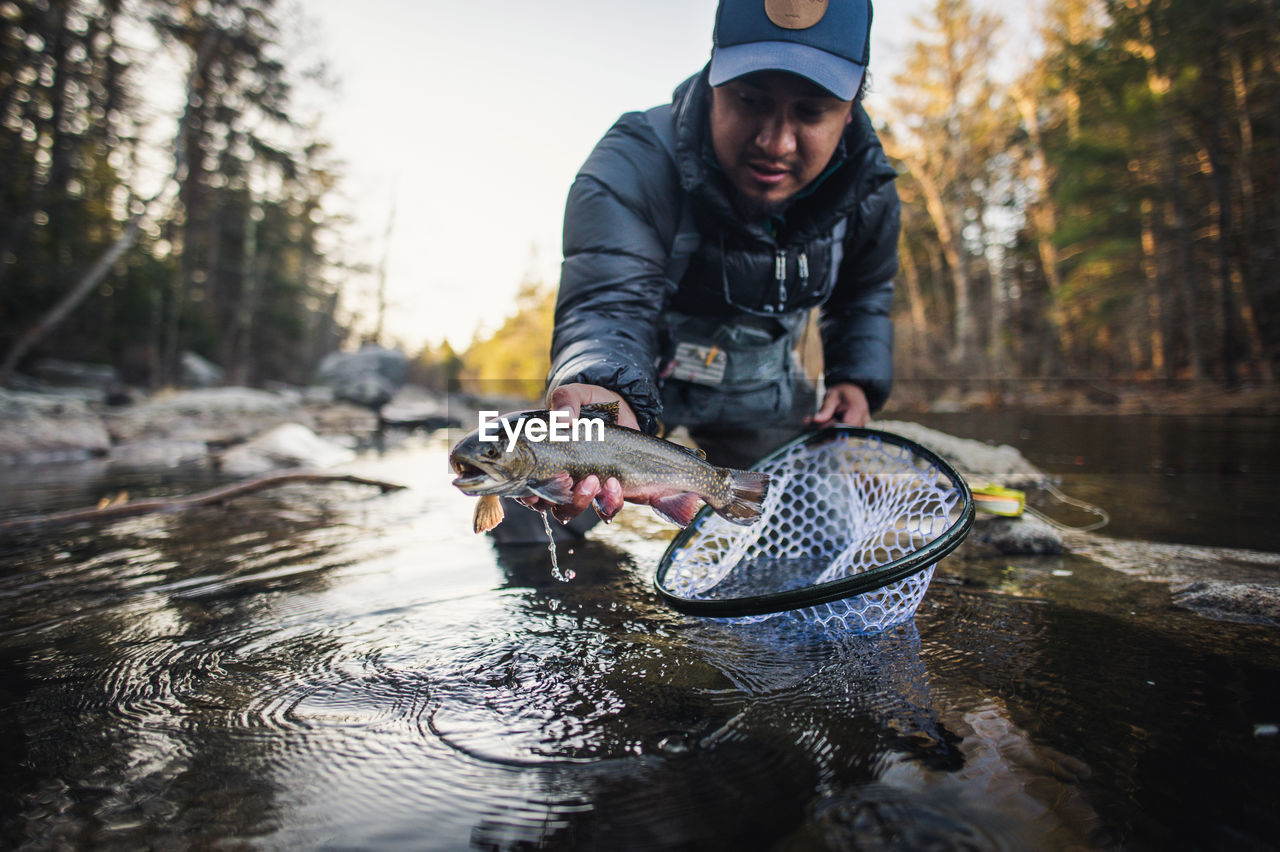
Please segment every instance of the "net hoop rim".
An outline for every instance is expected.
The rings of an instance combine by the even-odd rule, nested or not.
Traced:
[[[688,598],[666,588],[666,577],[673,563],[673,556],[699,529],[702,519],[712,512],[710,506],[703,506],[689,525],[675,536],[662,555],[654,579],[655,588],[664,601],[674,609],[685,614],[709,617],[728,618],[770,614],[805,608],[865,594],[906,578],[928,567],[952,552],[961,544],[974,522],[975,510],[970,487],[955,468],[931,450],[905,437],[881,430],[836,425],[796,437],[761,459],[753,467],[773,461],[796,447],[817,444],[843,436],[877,439],[903,448],[923,458],[954,482],[960,494],[960,517],[937,538],[910,554],[892,562],[849,577],[781,592],[722,599]]]

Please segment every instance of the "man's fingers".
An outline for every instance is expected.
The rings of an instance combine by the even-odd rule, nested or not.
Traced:
[[[552,514],[562,523],[567,523],[586,509],[601,490],[600,479],[594,474],[586,477],[575,485],[570,503],[553,507]]]
[[[548,408],[568,411],[571,417],[580,416],[581,406],[586,404],[615,402],[619,403],[618,425],[634,428],[638,428],[638,423],[634,413],[625,399],[616,392],[599,386],[576,383],[570,383],[555,388],[547,398]]]
[[[811,417],[810,422],[816,425],[823,426],[830,422],[836,412],[837,406],[837,397],[828,394],[824,399],[823,404],[819,410]]]
[[[563,386],[553,391],[548,401],[549,408],[553,410],[563,410],[568,412],[570,416],[575,418],[579,416],[581,401],[578,394],[573,391],[578,386]]]
[[[575,515],[586,509],[601,490],[601,483],[599,477],[593,474],[587,476],[576,485],[573,492],[572,505],[575,510]]]
[[[606,521],[610,521],[621,509],[624,504],[621,485],[615,477],[609,477],[594,500],[595,509],[599,517]]]

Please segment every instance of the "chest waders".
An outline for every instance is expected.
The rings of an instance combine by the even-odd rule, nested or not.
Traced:
[[[721,317],[688,314],[668,309],[660,313],[658,375],[663,408],[662,421],[669,426],[729,426],[751,429],[778,424],[791,416],[798,383],[808,385],[793,353],[809,310],[744,312]],[[689,194],[681,188],[681,212],[663,274],[678,288],[703,240],[695,222]],[[670,103],[647,110],[645,116],[671,160],[676,160],[675,126]],[[818,303],[824,301],[834,287],[842,258],[848,220],[841,218],[832,229],[827,279],[820,288]],[[786,250],[778,249],[773,270],[780,299],[785,302],[789,267]],[[803,287],[808,285],[808,255],[801,250],[795,263]],[[724,281],[724,298],[732,304],[731,282]]]

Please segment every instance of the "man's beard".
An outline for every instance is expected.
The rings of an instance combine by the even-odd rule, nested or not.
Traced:
[[[741,215],[749,221],[766,220],[773,218],[781,218],[792,204],[792,197],[776,201],[770,201],[750,196],[740,191],[735,188],[733,194],[734,205]]]

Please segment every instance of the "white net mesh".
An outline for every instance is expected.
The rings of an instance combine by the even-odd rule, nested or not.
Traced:
[[[663,588],[673,595],[693,600],[723,600],[772,594],[842,579],[901,560],[938,538],[952,526],[961,507],[962,489],[950,475],[908,447],[884,439],[874,432],[838,433],[827,442],[795,445],[755,468],[773,476],[762,520],[753,526],[736,526],[715,515],[706,515],[686,539],[667,553]],[[853,597],[794,610],[731,619],[742,622],[761,621],[782,616],[797,617],[826,626],[858,633],[879,632],[912,617],[934,573],[932,564],[907,577]]]

